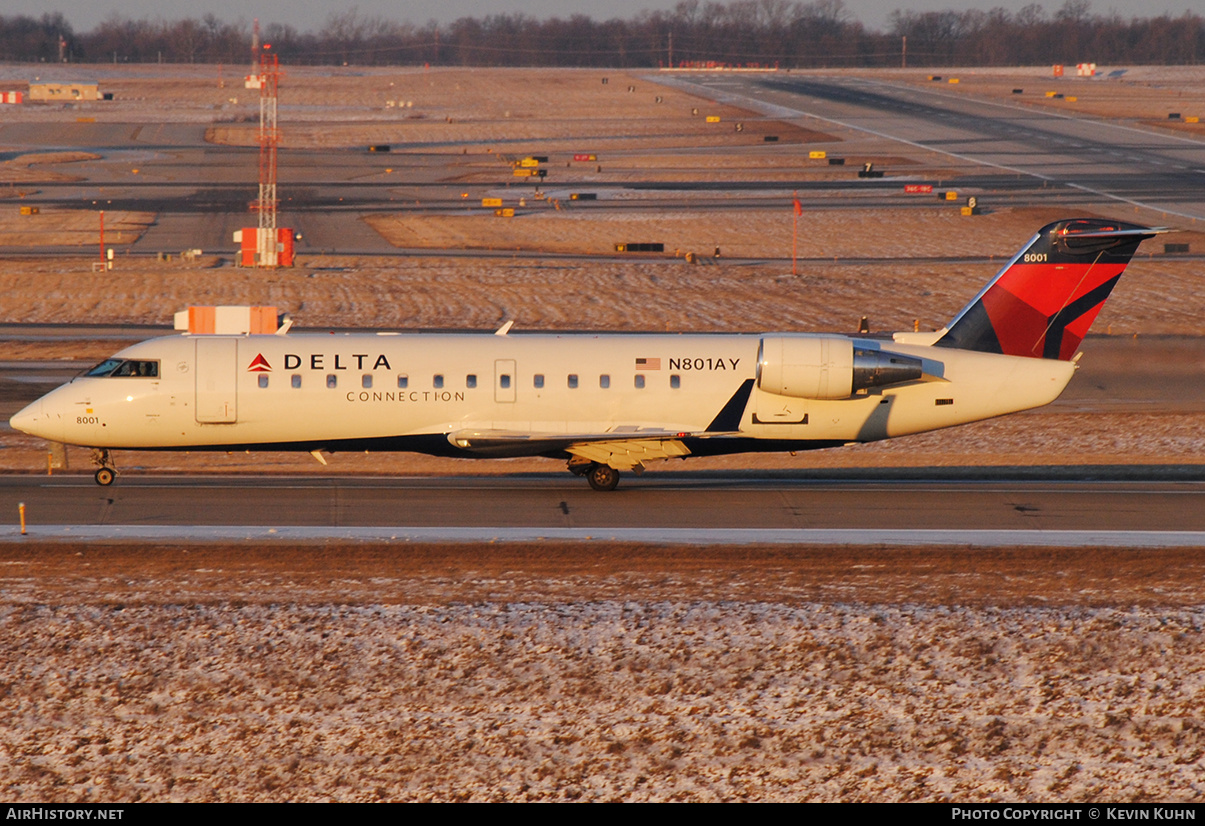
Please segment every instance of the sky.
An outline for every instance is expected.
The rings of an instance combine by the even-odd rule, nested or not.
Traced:
[[[112,14],[134,19],[149,18],[178,19],[188,17],[200,18],[209,13],[228,23],[259,17],[262,24],[270,22],[288,23],[301,31],[320,29],[330,13],[356,9],[363,15],[422,24],[433,19],[443,24],[462,17],[481,17],[489,14],[521,12],[538,19],[586,14],[598,20],[633,17],[642,10],[671,10],[678,0],[402,0],[213,0],[69,0],[0,0],[0,15],[11,16],[21,14],[38,17],[47,12],[62,12],[76,31],[87,31]],[[890,13],[897,9],[921,11],[1004,8],[1014,12],[1036,0],[845,0],[846,9],[871,30],[885,30]],[[1138,16],[1181,15],[1188,11],[1201,12],[1200,0],[1092,0],[1091,12],[1105,16],[1114,12],[1126,19]],[[1064,0],[1038,0],[1049,16],[1059,9]]]

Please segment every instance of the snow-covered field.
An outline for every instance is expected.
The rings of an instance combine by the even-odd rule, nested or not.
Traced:
[[[737,559],[661,548],[598,553],[590,548],[448,553],[407,547],[257,552],[146,547],[121,551],[6,550],[0,605],[0,788],[9,800],[724,800],[1193,801],[1205,791],[1198,766],[1205,747],[1199,700],[1205,686],[1205,613],[1200,604],[1201,565],[1188,551],[1161,562],[1134,552],[742,551]]]

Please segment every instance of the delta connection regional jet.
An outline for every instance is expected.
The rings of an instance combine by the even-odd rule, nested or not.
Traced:
[[[905,332],[888,336],[782,333],[689,335],[639,334],[510,334],[509,323],[494,334],[288,334],[288,321],[279,329],[274,308],[192,308],[190,332],[134,344],[26,407],[11,419],[13,428],[55,442],[94,448],[97,483],[108,486],[115,479],[110,450],[306,450],[324,463],[323,452],[350,450],[410,451],[453,457],[547,456],[561,459],[596,490],[614,490],[623,471],[642,472],[648,461],[747,452],[805,450],[868,442],[962,424],[1045,405],[1058,397],[1074,373],[1079,345],[1140,243],[1165,230],[1091,218],[1054,222],[1043,228],[946,327],[933,333]],[[225,335],[213,319],[234,309],[242,313],[243,324]]]

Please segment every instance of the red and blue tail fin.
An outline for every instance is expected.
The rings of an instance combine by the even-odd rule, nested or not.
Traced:
[[[1019,356],[1070,360],[1141,242],[1166,230],[1097,219],[1064,220],[1045,226],[948,325],[937,346]]]

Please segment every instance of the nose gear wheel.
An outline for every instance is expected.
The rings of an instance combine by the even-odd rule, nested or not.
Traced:
[[[96,449],[92,451],[92,462],[99,466],[94,475],[95,482],[101,486],[108,486],[112,484],[116,475],[116,470],[112,467],[112,463],[109,451],[106,449]]]

